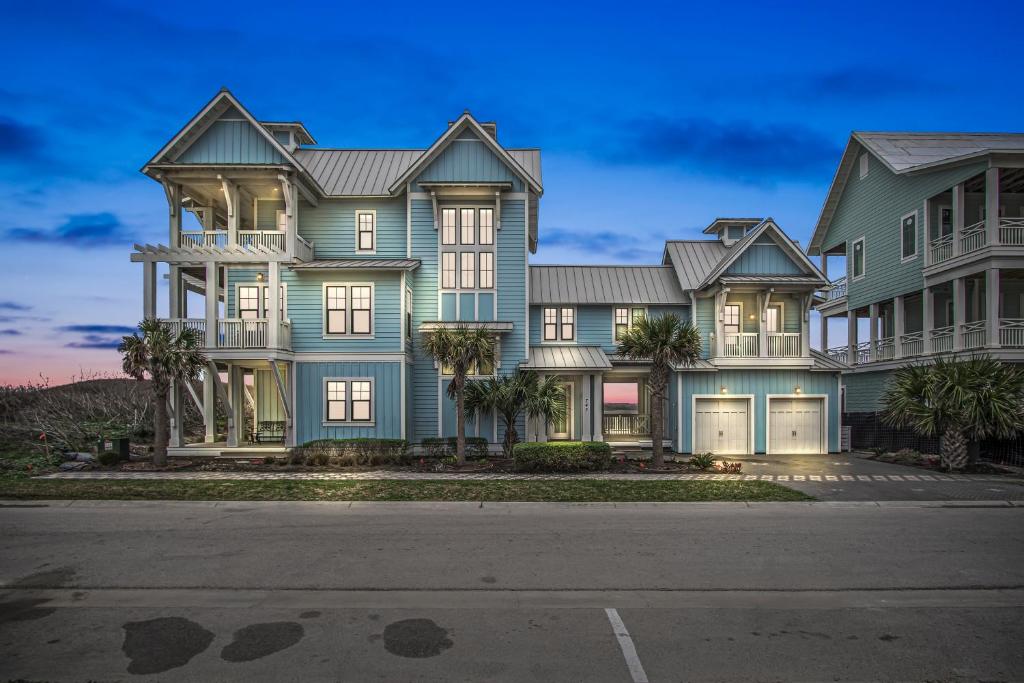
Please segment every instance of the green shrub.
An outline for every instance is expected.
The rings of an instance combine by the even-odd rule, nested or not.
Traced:
[[[713,468],[715,463],[713,454],[709,452],[693,454],[688,461],[689,466],[696,469],[705,470]]]
[[[119,453],[114,451],[103,451],[97,455],[97,461],[104,466],[112,466],[120,463],[123,459]]]
[[[325,439],[309,441],[291,451],[291,460],[293,464],[303,464],[319,466],[345,466],[395,464],[401,461],[406,453],[408,445],[404,439],[351,438],[349,439]]]
[[[610,445],[604,442],[547,442],[545,443],[517,443],[513,450],[513,466],[516,471],[527,472],[572,472],[606,470],[612,465],[612,454]]]
[[[454,456],[457,448],[457,437],[433,437],[423,439],[421,443],[426,457],[438,459]],[[489,441],[483,437],[474,437],[466,436],[466,454],[467,460],[486,458],[489,452]]]

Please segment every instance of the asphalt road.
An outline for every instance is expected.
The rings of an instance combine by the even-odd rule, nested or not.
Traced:
[[[1024,680],[1024,508],[905,504],[612,504],[172,503],[0,504],[0,679],[60,680],[501,681]]]

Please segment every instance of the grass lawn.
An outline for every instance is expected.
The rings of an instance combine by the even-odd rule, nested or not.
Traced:
[[[458,481],[436,480],[403,481],[393,480],[343,481],[276,480],[262,481],[232,480],[183,480],[165,481],[143,480],[54,480],[2,477],[0,481],[0,499],[179,500],[281,501],[286,500],[319,501],[405,501],[642,502],[766,501],[807,501],[815,499],[798,491],[764,481],[672,481],[528,480]]]

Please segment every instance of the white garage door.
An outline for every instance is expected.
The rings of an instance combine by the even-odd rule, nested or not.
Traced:
[[[711,452],[717,454],[745,454],[750,452],[749,439],[749,401],[745,399],[696,399],[695,415],[694,453]]]
[[[823,400],[816,398],[786,399],[774,399],[769,400],[769,454],[784,454],[819,453],[824,452],[823,435]]]

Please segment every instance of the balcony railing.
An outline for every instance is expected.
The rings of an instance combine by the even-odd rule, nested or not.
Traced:
[[[1001,244],[1015,246],[1024,246],[1024,218],[1009,218],[1001,217],[999,220],[999,239]]]
[[[847,346],[843,346],[839,347],[833,347],[826,350],[827,355],[834,360],[841,361],[839,362],[847,363],[849,354]]]
[[[978,250],[984,247],[986,243],[985,222],[983,220],[969,226],[965,227],[960,236],[960,254],[966,254]]]
[[[933,240],[930,244],[930,264],[940,263],[953,257],[953,235],[946,235]]]
[[[758,333],[723,333],[723,356],[745,358],[758,356]]]
[[[900,339],[900,352],[903,357],[907,357],[921,355],[924,353],[924,337],[923,332],[912,332],[903,334]]]
[[[197,339],[197,345],[200,347],[206,347],[206,319],[179,318],[173,319],[165,319],[160,322],[170,330],[171,334],[176,336],[186,329],[190,329],[194,332]]]
[[[602,415],[602,422],[603,436],[607,437],[642,436],[650,436],[650,416],[646,414],[636,414],[634,415]]]
[[[863,364],[871,362],[871,341],[863,342],[857,344],[855,348],[855,364]]]
[[[784,358],[799,357],[801,354],[801,333],[769,333],[766,335],[767,349],[767,354],[769,358]]]
[[[218,319],[216,340],[211,340],[207,334],[206,318],[174,318],[160,320],[176,334],[183,329],[191,329],[196,332],[200,346],[206,348],[237,349],[269,349],[269,321],[265,319]],[[280,348],[287,349],[291,347],[291,330],[290,321],[282,321],[277,344]],[[216,344],[208,343],[212,341]]]
[[[961,344],[964,349],[973,349],[985,346],[987,335],[986,331],[987,323],[983,320],[961,324]]]
[[[846,297],[847,293],[847,280],[845,276],[832,282],[830,289],[826,290],[825,297],[828,301],[832,301]]]
[[[890,360],[895,357],[895,345],[893,336],[875,339],[874,360],[879,361]]]
[[[202,230],[198,231],[182,231],[179,236],[179,242],[178,246],[181,248],[225,248],[228,243],[228,232],[221,230]]]
[[[271,251],[286,251],[286,233],[279,231],[239,230],[237,234],[237,240],[240,247],[251,249],[261,249]]]
[[[237,230],[236,246],[255,251],[285,252],[287,248],[287,235],[284,231],[272,230]],[[182,231],[179,236],[179,247],[188,249],[197,248],[210,248],[225,249],[230,246],[228,230],[200,230],[198,231]],[[308,242],[302,240],[303,245],[310,246]]]
[[[934,353],[952,352],[953,348],[953,341],[954,329],[951,325],[946,327],[936,328],[931,331],[931,348]]]
[[[1024,348],[1024,319],[1001,319],[999,330],[999,342],[1001,346],[1015,348]]]

